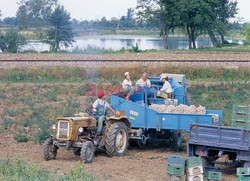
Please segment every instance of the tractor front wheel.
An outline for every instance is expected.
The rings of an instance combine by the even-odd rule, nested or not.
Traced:
[[[124,156],[127,149],[128,143],[128,132],[126,124],[122,122],[116,122],[112,124],[107,133],[105,142],[106,152],[109,156]]]
[[[84,163],[91,163],[93,159],[95,150],[95,147],[92,141],[84,141],[82,145],[80,159],[82,163],[84,160]]]
[[[53,144],[53,138],[48,138],[44,143],[43,149],[44,157],[46,161],[53,159],[55,159],[57,154],[57,150],[58,148],[54,145]]]

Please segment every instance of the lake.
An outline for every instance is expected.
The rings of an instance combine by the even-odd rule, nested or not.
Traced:
[[[127,49],[131,49],[137,43],[140,50],[154,49],[159,50],[164,49],[162,37],[156,36],[149,36],[127,35],[96,35],[94,36],[90,36],[76,37],[74,42],[71,46],[66,48],[64,46],[60,49],[70,51],[80,51],[86,49],[103,49],[108,50],[110,49],[115,50],[119,50],[123,48]],[[188,38],[184,36],[169,36],[169,49],[188,49]],[[49,50],[49,46],[50,45],[35,41],[29,41],[29,43],[20,49],[21,52],[27,50],[33,50],[39,52]],[[207,47],[212,46],[210,39],[207,37],[199,37],[196,41],[197,47]],[[224,38],[230,42],[240,43],[238,44],[243,44],[243,39],[233,39],[229,37]]]

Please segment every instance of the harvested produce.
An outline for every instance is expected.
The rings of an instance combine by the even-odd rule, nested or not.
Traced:
[[[153,104],[148,107],[151,109],[153,109],[161,113],[172,113],[189,114],[206,114],[206,108],[201,106],[197,107],[195,105],[191,105],[189,106],[181,104],[177,106],[169,105],[170,106],[162,105]]]

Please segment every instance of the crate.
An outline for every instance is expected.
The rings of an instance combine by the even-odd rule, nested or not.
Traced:
[[[205,171],[204,174],[204,178],[208,180],[221,180],[222,178],[222,173],[218,171]]]
[[[236,113],[241,114],[245,114],[245,115],[249,114],[250,110],[250,106],[249,105],[247,106],[237,105],[233,105],[233,110],[232,111],[234,115]]]
[[[187,181],[203,181],[203,174],[199,174],[201,175],[197,175],[187,176]]]
[[[183,166],[173,166],[167,165],[167,173],[171,174],[180,175],[185,175],[185,167]]]
[[[237,173],[238,177],[240,175],[246,175],[250,176],[250,167],[245,167],[241,168],[237,168]]]
[[[167,164],[170,166],[180,166],[185,167],[185,159],[180,156],[174,155],[169,155],[167,158]]]
[[[184,175],[176,175],[168,174],[167,172],[167,181],[186,181],[186,176]]]
[[[185,159],[187,160],[185,161],[186,163],[186,167],[192,167],[200,165],[202,165],[202,162],[201,157],[190,157]]]
[[[245,129],[250,129],[250,122],[246,122],[236,121],[232,121],[231,123],[231,127]]]
[[[203,166],[202,165],[198,165],[198,166],[191,167],[187,167],[186,170],[186,174],[189,175],[198,175],[203,173]]]
[[[239,175],[238,177],[238,181],[250,181],[250,175],[246,176],[247,175]]]

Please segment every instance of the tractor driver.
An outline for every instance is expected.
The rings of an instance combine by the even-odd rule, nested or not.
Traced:
[[[101,134],[103,122],[105,121],[106,115],[106,108],[108,108],[116,117],[116,114],[114,110],[107,101],[103,100],[105,99],[105,95],[104,92],[100,92],[99,94],[98,92],[98,98],[93,104],[93,110],[95,113],[95,117],[97,121],[98,119],[98,126],[97,130],[99,134]]]
[[[173,90],[169,82],[167,81],[169,80],[167,76],[163,76],[162,78],[161,76],[161,79],[164,83],[163,87],[159,90],[163,92],[164,93],[160,96],[165,99],[170,98],[171,98],[171,96],[173,92]]]

